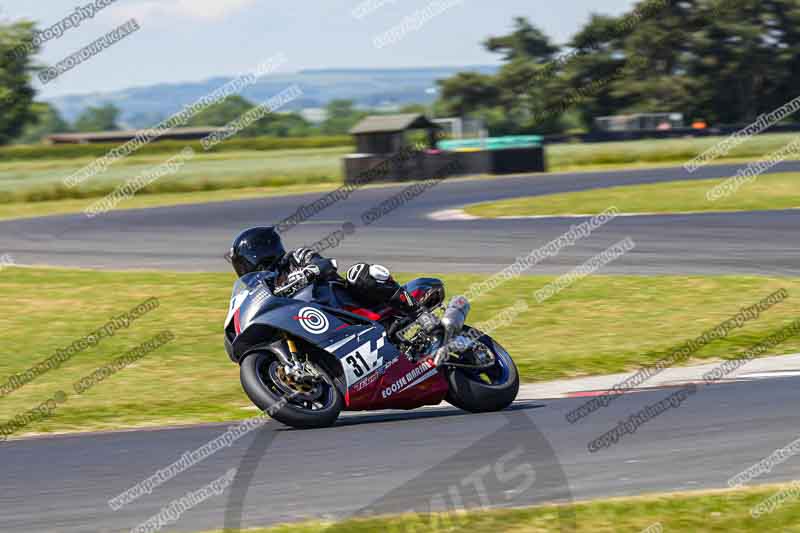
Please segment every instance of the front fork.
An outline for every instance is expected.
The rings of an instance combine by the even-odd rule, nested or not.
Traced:
[[[296,342],[288,335],[284,335],[282,342],[284,350],[276,350],[286,373],[289,377],[297,381],[315,381],[321,377],[312,364],[309,364],[306,357],[299,351]]]

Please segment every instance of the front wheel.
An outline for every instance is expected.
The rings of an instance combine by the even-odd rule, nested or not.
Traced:
[[[495,360],[494,365],[489,368],[478,371],[456,367],[449,369],[447,375],[450,388],[445,400],[456,407],[474,413],[499,411],[507,408],[516,398],[520,387],[518,370],[514,362],[506,350],[489,336],[484,334],[475,341],[476,347],[461,356],[464,362],[468,362],[472,351],[485,349],[490,351]]]
[[[268,351],[258,351],[246,356],[240,365],[240,381],[247,395],[255,405],[283,424],[300,429],[319,428],[331,426],[337,419],[344,405],[341,395],[334,385],[332,380],[322,368],[314,367],[322,378],[314,383],[298,383],[288,377],[284,371],[282,365],[274,354]]]

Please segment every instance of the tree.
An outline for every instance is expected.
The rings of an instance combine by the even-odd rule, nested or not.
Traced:
[[[502,54],[506,62],[495,76],[469,72],[459,73],[449,79],[440,81],[440,103],[436,108],[442,108],[449,114],[482,118],[492,134],[504,134],[537,132],[546,133],[562,130],[559,115],[546,113],[559,93],[549,70],[559,49],[541,30],[533,26],[525,18],[515,18],[513,31],[510,35],[490,37],[483,44],[490,51]]]
[[[448,79],[438,81],[440,89],[440,96],[446,114],[463,116],[482,108],[495,106],[499,104],[500,89],[497,85],[497,80],[495,76],[469,72],[461,72]]]
[[[688,59],[686,67],[691,76],[701,81],[694,94],[692,112],[718,123],[751,122],[761,113],[770,111],[797,97],[798,69],[800,65],[800,34],[797,29],[800,22],[800,3],[796,0],[717,0],[701,2],[696,16],[700,19],[699,30],[693,33],[691,43],[692,55]]]
[[[28,144],[38,143],[43,138],[50,134],[70,132],[69,124],[63,119],[57,110],[49,104],[37,102],[33,104],[31,109],[34,115],[34,120],[24,127],[22,134],[14,141],[19,143]]]
[[[346,134],[355,124],[369,114],[367,112],[356,110],[352,101],[339,99],[330,101],[326,107],[327,118],[321,126],[322,133],[326,135],[337,135]]]
[[[305,120],[301,115],[294,113],[275,113],[267,116],[256,123],[253,130],[253,135],[266,135],[280,137],[295,137],[308,136],[314,134],[316,130],[312,124]]]
[[[18,137],[27,124],[35,120],[35,115],[31,108],[35,93],[31,83],[33,73],[36,69],[32,58],[40,48],[33,44],[33,24],[28,22],[19,22],[12,24],[0,24],[0,144],[5,144]]]
[[[781,37],[781,43],[772,53],[772,79],[781,80],[775,84],[773,99],[765,105],[771,105],[777,102],[787,102],[797,97],[800,84],[800,3],[796,0],[765,0],[761,2],[766,11],[770,13],[770,29],[768,35],[772,36],[776,34]],[[775,76],[774,71],[780,71],[780,76]]]
[[[195,115],[187,122],[187,126],[194,127],[222,127],[237,119],[254,107],[254,104],[239,95],[231,95],[223,100],[212,105]]]
[[[268,136],[286,137],[295,136],[306,136],[311,134],[313,130],[312,126],[301,116],[293,113],[269,113],[237,134],[243,137]],[[257,106],[239,95],[232,95],[202,111],[190,119],[186,125],[196,127],[223,127],[241,118]]]
[[[631,55],[626,52],[627,28],[621,24],[623,17],[612,17],[601,15],[593,15],[590,20],[568,43],[572,51],[562,66],[560,74],[562,82],[561,92],[568,98],[573,94],[581,95],[572,105],[585,128],[591,129],[595,117],[616,114],[629,109],[637,102],[634,98],[628,97],[631,93],[641,95],[642,87],[639,79],[633,79],[634,70],[625,70]]]
[[[640,112],[681,112],[688,117],[705,119],[712,124],[749,122],[797,97],[800,84],[800,0],[646,0],[637,2],[631,11],[619,17],[596,15],[567,43],[570,51],[556,58],[557,47],[550,43],[546,35],[524,19],[516,18],[511,34],[488,38],[484,45],[491,51],[503,54],[504,63],[495,77],[463,72],[439,83],[443,89],[437,106],[458,114],[485,116],[492,132],[554,132],[569,127],[565,118],[579,116],[584,127],[591,127],[596,116]]]
[[[74,124],[75,131],[80,132],[98,132],[119,130],[117,123],[120,111],[117,107],[112,104],[106,104],[100,107],[90,107],[83,111],[76,120]]]
[[[522,17],[515,17],[514,22],[514,30],[510,35],[488,38],[484,43],[484,47],[491,52],[504,54],[504,60],[511,62],[519,60],[539,60],[552,58],[559,50],[541,30],[530,24],[528,20]]]

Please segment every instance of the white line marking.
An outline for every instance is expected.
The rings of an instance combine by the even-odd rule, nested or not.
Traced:
[[[598,214],[560,214],[538,215],[525,215],[490,217],[483,217],[469,214],[462,209],[447,209],[428,214],[427,218],[438,221],[455,221],[484,219],[488,220],[495,219],[504,220],[547,219],[570,218],[591,218]],[[753,210],[741,209],[739,210],[717,211],[693,211],[659,212],[623,213],[614,214],[618,217],[664,216],[674,216],[711,214],[722,214],[737,213],[759,211],[769,211],[767,210]],[[782,208],[776,210],[792,210],[800,208]]]
[[[785,371],[766,372],[756,373],[742,374],[736,377],[743,378],[758,378],[767,379],[771,378],[784,377],[795,377],[800,376],[800,370],[787,370]]]
[[[440,221],[454,221],[477,220],[483,218],[477,216],[471,215],[460,209],[450,209],[433,212],[428,215],[429,219]]]

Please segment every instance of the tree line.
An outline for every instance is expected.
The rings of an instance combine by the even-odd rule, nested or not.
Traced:
[[[345,135],[353,125],[370,113],[368,111],[356,109],[352,101],[345,100],[334,100],[325,107],[326,118],[321,124],[313,124],[297,113],[272,113],[260,119],[239,133],[239,137],[306,137],[318,135]],[[10,138],[13,142],[25,144],[36,143],[48,135],[58,133],[115,131],[122,129],[119,109],[112,104],[88,107],[71,123],[67,122],[53,106],[47,103],[33,102],[31,106],[31,118],[16,136]],[[182,127],[222,127],[238,119],[256,106],[256,104],[238,95],[233,95],[209,107],[191,118]],[[166,117],[153,117],[153,123],[157,123]]]
[[[746,123],[800,96],[800,0],[650,0],[638,2],[630,12],[618,17],[595,14],[563,47],[554,43],[548,35],[525,18],[515,18],[512,32],[484,40],[484,48],[502,56],[502,65],[497,74],[487,75],[465,72],[440,82],[440,98],[436,105],[437,114],[474,116],[485,120],[493,134],[524,133],[557,133],[577,129],[591,129],[594,117],[641,112],[681,112],[689,120],[702,120],[711,125]]]
[[[515,18],[510,34],[487,37],[482,46],[501,57],[501,65],[496,74],[464,72],[439,82],[439,98],[430,109],[420,105],[405,107],[402,112],[431,112],[437,116],[464,116],[484,119],[492,134],[549,133],[592,129],[594,117],[639,112],[680,112],[689,120],[701,120],[711,125],[748,123],[796,98],[800,90],[800,0],[642,0],[621,17],[596,14],[564,45],[559,45],[526,18]],[[35,101],[32,77],[40,67],[32,59],[39,50],[34,43],[34,25],[28,21],[0,25],[0,143],[33,142],[50,133],[77,131],[105,131],[119,129],[119,110],[110,104],[87,109],[74,123],[68,124],[51,105]],[[296,113],[274,113],[243,131],[242,136],[275,136],[284,137],[343,134],[369,112],[344,99],[328,103],[325,122],[313,125]],[[186,126],[223,126],[257,105],[235,95],[195,116]]]

